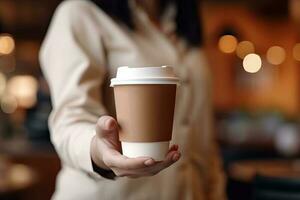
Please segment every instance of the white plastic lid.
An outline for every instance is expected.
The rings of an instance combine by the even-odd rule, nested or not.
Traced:
[[[127,66],[123,66],[118,68],[116,78],[111,79],[111,85],[109,86],[113,87],[117,85],[123,85],[142,84],[179,84],[179,80],[174,73],[173,68],[169,66],[155,67],[147,67],[131,68]]]

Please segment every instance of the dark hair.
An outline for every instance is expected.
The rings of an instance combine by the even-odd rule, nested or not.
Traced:
[[[200,0],[160,0],[160,8],[162,12],[169,3],[173,2],[177,8],[176,25],[177,26],[176,33],[187,41],[190,46],[198,46],[202,45],[202,33],[200,21],[200,16],[198,10],[200,10],[198,5]],[[128,0],[91,0],[95,3],[104,11],[109,15],[127,25],[131,29],[135,29],[134,24],[132,19],[131,12],[129,6]]]

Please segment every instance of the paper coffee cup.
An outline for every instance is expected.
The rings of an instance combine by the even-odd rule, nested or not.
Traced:
[[[118,67],[117,76],[111,80],[111,87],[114,87],[115,103],[116,107],[117,119],[120,127],[119,132],[119,138],[122,144],[122,150],[124,156],[131,157],[148,156],[153,158],[158,161],[163,160],[168,151],[170,141],[172,137],[172,131],[174,114],[176,91],[179,80],[174,74],[172,67],[166,66],[161,67],[142,67],[138,68]]]

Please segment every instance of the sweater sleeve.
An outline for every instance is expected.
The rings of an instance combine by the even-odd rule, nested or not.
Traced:
[[[102,103],[101,88],[106,72],[105,67],[105,57],[102,40],[101,32],[93,19],[92,6],[90,2],[76,0],[74,1],[65,1],[58,7],[54,15],[49,29],[40,51],[40,61],[43,72],[48,82],[50,89],[53,107],[49,120],[49,124],[51,135],[51,140],[63,164],[82,171],[96,178],[100,176],[93,171],[92,163],[90,153],[90,147],[92,138],[95,134],[95,125],[99,117],[107,113],[105,108]]]

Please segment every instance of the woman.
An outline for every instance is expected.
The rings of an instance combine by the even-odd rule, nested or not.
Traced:
[[[52,141],[64,165],[58,177],[56,191],[52,199],[58,200],[91,199],[198,199],[223,199],[223,179],[218,154],[214,145],[214,139],[211,132],[211,105],[209,91],[209,75],[203,58],[199,50],[201,42],[197,11],[197,2],[192,0],[187,1],[123,0],[100,0],[92,2],[87,0],[70,0],[61,4],[56,12],[41,50],[40,58],[42,67],[50,86],[53,104],[53,110],[49,121]],[[115,75],[117,67],[122,65],[135,66],[154,66],[169,65],[174,66],[177,74],[182,79],[182,85],[178,92],[174,123],[173,142],[180,145],[180,153],[177,145],[173,145],[163,162],[156,162],[150,158],[140,158],[130,159],[123,156],[119,153],[120,149],[118,138],[117,122],[114,118],[114,104],[112,92],[109,86],[109,79]]]

